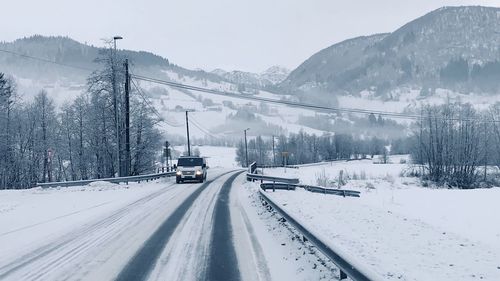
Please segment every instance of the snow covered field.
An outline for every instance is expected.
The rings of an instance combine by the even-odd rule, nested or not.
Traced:
[[[141,203],[144,198],[148,198],[152,200],[164,190],[172,186],[171,180],[164,179],[153,183],[119,185],[102,182],[97,182],[85,187],[74,187],[51,189],[36,188],[28,190],[7,190],[0,192],[0,248],[2,253],[0,257],[0,276],[9,272],[8,265],[23,257],[20,261],[26,262],[42,253],[44,247],[61,243],[74,241],[79,244],[81,239],[89,239],[93,242],[98,243],[100,239],[105,239],[105,233],[99,232],[97,226],[93,228],[93,222],[107,219],[110,215],[114,216],[118,214],[134,216],[132,210],[127,210],[127,206]],[[116,230],[124,227],[134,220],[130,219],[125,225],[116,218],[103,226]],[[72,233],[77,229],[88,229],[96,230],[96,233],[89,233],[90,230],[79,233]],[[76,257],[70,256],[68,260]],[[37,271],[36,266],[32,271]],[[28,278],[27,275],[21,278]],[[33,251],[38,249],[38,253]]]
[[[300,189],[296,191],[279,191],[269,194],[275,199],[288,211],[303,219],[309,227],[329,238],[331,243],[344,250],[376,272],[385,280],[500,280],[500,225],[496,216],[500,211],[498,200],[500,196],[500,188],[469,190],[439,189],[421,187],[415,178],[400,177],[401,172],[407,169],[407,164],[399,164],[401,157],[394,157],[391,161],[396,164],[373,164],[372,160],[327,163],[319,165],[304,166],[297,170],[287,169],[287,177],[299,176],[302,183],[318,185],[316,178],[320,177],[335,187],[341,169],[348,183],[342,188],[362,191],[361,198],[345,198],[328,195],[310,193]],[[266,169],[265,174],[285,175],[281,169],[272,170]]]

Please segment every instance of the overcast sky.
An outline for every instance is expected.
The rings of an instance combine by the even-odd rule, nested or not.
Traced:
[[[316,52],[333,44],[352,37],[393,31],[404,24],[441,6],[471,5],[500,6],[500,0],[478,1],[406,0],[351,0],[347,1],[327,0],[165,0],[123,0],[119,1],[93,0],[72,1],[68,0],[15,0],[2,3],[0,41],[10,41],[35,34],[48,35],[66,35],[79,41],[102,46],[102,38],[111,37],[116,34],[125,37],[118,43],[119,48],[150,51],[165,57],[175,64],[190,68],[238,70],[260,72],[273,65],[281,65],[292,69]]]

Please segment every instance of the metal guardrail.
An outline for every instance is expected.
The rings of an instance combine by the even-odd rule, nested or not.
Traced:
[[[259,191],[264,204],[268,204],[270,206],[277,212],[291,225],[303,235],[304,241],[308,240],[312,244],[337,266],[340,270],[340,279],[342,280],[348,277],[355,281],[369,281],[382,280],[380,277],[367,269],[359,265],[345,254],[339,253],[340,251],[336,250],[329,246],[325,239],[314,233],[308,229],[293,216],[285,211],[280,207],[267,195],[265,190],[261,189]]]
[[[257,168],[284,168],[299,169],[299,166],[291,165],[285,165],[287,166],[283,165],[257,165]]]
[[[265,190],[268,189],[294,190],[298,187],[306,190],[311,192],[337,195],[347,197],[345,196],[354,197],[360,197],[360,191],[349,190],[335,189],[316,186],[304,185],[299,184],[299,179],[295,178],[286,178],[267,176],[259,174],[253,174],[247,173],[247,181],[261,181],[261,188]],[[273,183],[264,183],[264,181],[269,182]]]
[[[274,183],[261,183],[260,185],[261,189],[262,189],[265,191],[269,189],[274,191],[277,190],[296,190],[297,186],[296,184],[282,183],[278,183],[272,182]]]
[[[259,174],[255,174],[247,173],[247,181],[259,181],[263,182],[265,181],[269,182],[288,183],[293,184],[297,184],[299,183],[299,179],[297,178],[284,178],[268,176],[263,175]]]
[[[276,183],[263,183],[259,186],[265,191],[268,189],[277,190],[275,189],[282,190],[294,190],[297,188],[302,188],[310,192],[336,195],[346,197],[360,197],[360,191],[349,190],[337,189],[327,188],[316,186],[303,185],[299,184],[295,184],[283,183],[278,182]]]
[[[327,164],[331,164],[337,162],[347,162],[359,160],[363,160],[364,159],[359,159],[343,158],[339,158],[341,159],[336,159],[324,160],[320,162],[303,164],[296,165],[299,167],[310,167],[323,165]]]
[[[67,187],[72,186],[87,185],[93,182],[102,181],[113,183],[122,183],[124,182],[128,184],[128,182],[137,182],[155,180],[164,177],[168,177],[175,176],[175,172],[166,172],[162,173],[154,174],[123,177],[110,178],[94,179],[89,180],[69,181],[59,182],[39,183],[35,186],[46,188],[53,187]]]

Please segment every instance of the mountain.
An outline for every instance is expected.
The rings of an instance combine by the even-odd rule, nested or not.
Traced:
[[[415,113],[422,104],[444,102],[455,99],[486,106],[499,99],[500,95],[490,97],[499,90],[500,78],[500,9],[483,7],[445,7],[432,12],[407,24],[391,33],[359,37],[341,42],[316,53],[289,74],[287,69],[272,67],[262,73],[255,73],[217,69],[211,72],[186,69],[152,53],[119,50],[118,55],[130,59],[132,73],[222,91],[239,92],[244,95],[332,106]],[[165,131],[172,135],[183,136],[185,132],[183,124],[186,110],[196,110],[192,117],[198,122],[201,128],[193,129],[193,136],[224,138],[229,135],[239,139],[242,128],[252,127],[252,134],[272,135],[282,132],[298,132],[302,130],[320,135],[326,132],[351,132],[366,136],[373,131],[365,130],[366,116],[353,116],[346,114],[327,114],[307,109],[291,109],[286,106],[225,97],[172,88],[143,81],[137,81],[146,94],[150,96],[156,109],[165,119]],[[101,66],[95,62],[101,52],[109,50],[77,42],[67,37],[50,37],[34,36],[0,44],[0,49],[25,55],[25,58],[0,51],[0,71],[14,76],[21,94],[32,93],[44,88],[54,97],[60,100],[73,98],[86,90],[85,81],[89,73],[88,69],[97,69]],[[405,130],[394,123],[390,129],[377,131],[379,137],[405,134]],[[27,58],[31,56],[58,62],[54,64]],[[85,69],[68,68],[65,64],[78,66]],[[475,95],[462,95],[458,92],[479,94]]]
[[[316,53],[294,70],[278,87],[285,92],[304,92],[320,90],[323,94],[357,94],[365,90],[373,92],[376,96],[387,97],[392,90],[403,87],[432,88],[443,88],[463,92],[495,93],[499,89],[500,78],[500,8],[474,6],[466,7],[444,7],[429,13],[405,25],[391,33],[360,37],[341,42]]]
[[[252,102],[246,99],[232,98],[170,87],[133,78],[132,98],[142,99],[142,93],[149,97],[148,102],[164,120],[158,124],[169,140],[177,140],[180,144],[185,134],[185,110],[195,110],[190,116],[191,122],[196,122],[189,129],[194,142],[202,140],[214,143],[237,143],[241,137],[241,128],[252,127],[251,135],[270,135],[288,132],[297,133],[301,130],[312,133],[322,134],[327,127],[318,128],[311,120],[301,120],[298,111],[283,105],[270,105],[259,102]],[[28,102],[44,88],[58,107],[72,101],[87,90],[86,80],[91,72],[103,67],[95,61],[103,56],[100,54],[111,50],[80,43],[67,37],[56,36],[54,37],[32,36],[9,42],[0,42],[0,71],[13,78],[20,100]],[[209,73],[199,69],[191,70],[175,65],[167,59],[149,52],[122,50],[118,49],[116,54],[120,59],[129,58],[131,73],[205,88],[238,93],[247,96],[257,96],[279,100],[283,98],[292,99],[293,97],[274,94],[259,87],[269,85],[283,79],[289,71],[279,67],[273,67],[260,74],[254,74],[240,71],[228,72],[219,70]],[[300,114],[314,116],[314,111],[303,109]],[[135,89],[136,83],[141,90]]]
[[[290,70],[284,67],[278,66],[272,66],[260,74],[261,79],[266,80],[273,84],[274,85],[279,83],[283,81],[287,78],[290,73]]]
[[[273,66],[261,73],[255,73],[240,71],[237,70],[228,72],[221,69],[214,69],[211,73],[215,74],[235,84],[247,86],[255,88],[263,88],[269,86],[275,85],[285,80],[290,72],[289,70],[283,67],[279,66]]]
[[[57,36],[46,37],[46,36],[35,35],[30,37],[21,38],[12,42],[0,42],[0,49],[6,52],[0,52],[0,71],[25,79],[48,81],[68,81],[72,83],[84,83],[90,71],[84,69],[96,70],[101,67],[97,60],[102,57],[101,53],[110,51],[111,50],[91,45],[83,44],[67,37]],[[118,49],[117,52],[118,57],[128,58],[136,74],[152,75],[158,78],[166,78],[160,75],[162,71],[171,71],[182,76],[188,75],[197,79],[204,79],[217,82],[221,82],[221,77],[203,71],[186,69],[171,63],[167,59],[149,52],[122,50]],[[44,60],[56,62],[55,64],[37,60],[30,59],[29,57],[35,57]],[[8,52],[14,52],[23,56],[10,54]],[[69,65],[74,67],[68,67],[64,65]]]

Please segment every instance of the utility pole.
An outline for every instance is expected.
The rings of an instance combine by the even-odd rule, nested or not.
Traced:
[[[190,111],[186,111],[186,122],[187,138],[187,144],[188,152],[188,156],[191,156],[190,144],[189,127],[188,112]]]
[[[124,168],[125,176],[130,176],[131,157],[130,152],[130,79],[128,59],[125,59],[125,70],[126,74],[125,81],[125,159]]]
[[[273,161],[273,165],[276,166],[275,151],[275,137],[276,136],[272,135],[272,145]]]
[[[248,157],[247,140],[247,131],[251,129],[249,128],[248,128],[244,130],[244,134],[245,148],[245,159],[246,167],[250,166],[249,165],[248,161]]]
[[[488,130],[486,122],[484,124],[484,151],[484,179],[483,179],[486,184],[487,177],[487,173],[488,157],[488,133],[487,135]]]
[[[167,141],[165,141],[165,154],[164,152],[165,158],[165,164],[167,168],[167,173],[169,170],[168,160],[169,156],[169,142]]]
[[[171,170],[173,165],[172,162],[173,164],[172,157],[172,152],[170,148],[168,149],[169,155],[169,159],[166,160],[169,161],[169,167],[171,167]]]

